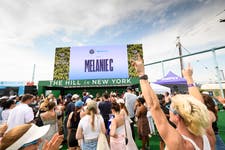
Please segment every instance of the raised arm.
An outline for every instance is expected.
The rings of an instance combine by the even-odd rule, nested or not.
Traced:
[[[165,142],[167,146],[171,149],[177,149],[182,142],[181,141],[182,139],[179,133],[169,124],[163,111],[161,110],[158,98],[154,92],[147,79],[141,79],[143,75],[145,75],[143,60],[139,57],[138,61],[133,62],[134,67],[135,67],[140,78],[140,84],[144,98],[145,98],[148,108],[150,108],[151,113],[157,128],[159,133]]]
[[[6,123],[4,123],[0,125],[0,137],[4,137],[3,136],[8,127]]]
[[[182,70],[182,73],[184,77],[187,81],[188,89],[189,94],[193,96],[200,101],[204,103],[203,97],[202,96],[199,90],[195,85],[192,75],[193,75],[193,70],[190,65],[190,63],[189,63],[187,68]]]
[[[193,75],[193,70],[190,65],[190,63],[189,63],[187,68],[183,70],[182,71],[184,77],[187,81],[188,86],[188,90],[189,94],[195,97],[195,98],[203,103],[204,103],[204,100],[199,90],[195,85],[192,75]],[[210,126],[206,129],[206,133],[208,138],[210,142],[211,148],[214,149],[216,139],[212,126],[212,118],[210,118]],[[210,115],[211,117],[211,114]]]

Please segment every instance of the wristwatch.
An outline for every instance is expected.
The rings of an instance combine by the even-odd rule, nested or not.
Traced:
[[[148,80],[148,76],[146,74],[141,76],[138,78],[141,80]]]
[[[196,84],[194,83],[190,83],[192,84],[187,84],[188,87],[196,87]]]

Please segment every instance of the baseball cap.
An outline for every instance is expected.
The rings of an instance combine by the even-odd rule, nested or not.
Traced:
[[[84,103],[80,100],[79,99],[76,103],[75,101],[75,107],[82,107]]]

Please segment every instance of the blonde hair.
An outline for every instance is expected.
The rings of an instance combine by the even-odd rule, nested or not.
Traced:
[[[49,103],[49,99],[45,98],[47,99],[44,99],[44,100],[41,104],[39,108],[39,110],[43,111],[47,111],[49,109],[47,108]]]
[[[197,136],[205,134],[206,129],[209,125],[209,113],[205,105],[201,102],[192,96],[190,95],[183,95],[179,94],[173,97],[172,96],[172,101],[173,109],[177,111],[178,113],[182,118],[188,130],[193,134]]]
[[[97,103],[95,101],[91,100],[88,102],[87,103],[87,109],[86,110],[88,115],[91,115],[91,123],[92,131],[95,131],[95,123],[94,125],[95,119],[95,114],[97,114]]]
[[[30,124],[25,124],[17,126],[6,133],[3,137],[1,141],[0,148],[0,150],[4,150],[8,148],[8,147],[14,143],[28,131],[32,125]]]

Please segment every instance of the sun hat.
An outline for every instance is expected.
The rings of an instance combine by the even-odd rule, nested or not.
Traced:
[[[209,95],[209,92],[207,91],[203,91],[202,94],[206,94]]]
[[[116,97],[118,95],[114,92],[110,93],[110,96]]]
[[[122,103],[122,104],[126,103],[124,101],[124,99],[120,98],[119,100],[118,98],[116,102],[119,104]]]
[[[79,96],[78,94],[74,94],[72,97],[72,99],[76,99],[80,97]]]
[[[18,140],[8,147],[6,150],[16,150],[23,146],[23,145],[31,142],[40,138],[45,135],[48,131],[50,127],[50,125],[49,124],[44,126],[39,127],[34,124],[32,124],[32,125],[25,134],[21,136]]]
[[[81,100],[77,100],[79,101],[75,102],[75,107],[82,107],[84,103],[84,102],[81,101]]]
[[[90,98],[93,99],[93,95],[89,95]]]
[[[11,100],[16,98],[17,96],[16,95],[12,95],[8,98]]]
[[[0,99],[1,100],[5,99],[9,99],[9,97],[7,96],[2,96]]]

